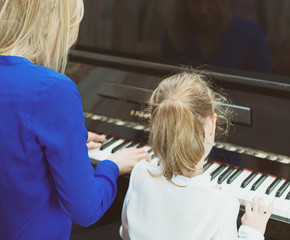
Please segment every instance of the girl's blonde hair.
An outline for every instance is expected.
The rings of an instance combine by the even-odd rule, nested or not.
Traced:
[[[5,55],[15,55],[25,57],[38,65],[42,65],[63,73],[67,63],[68,50],[76,41],[78,35],[79,25],[82,18],[84,9],[82,0],[0,0],[0,54]]]
[[[149,101],[149,110],[151,114],[151,131],[149,140],[156,157],[158,157],[163,166],[163,171],[158,176],[165,176],[170,182],[173,176],[180,175],[187,177],[192,177],[195,172],[195,166],[201,159],[205,153],[204,144],[205,135],[204,128],[204,119],[215,114],[218,114],[217,127],[218,132],[226,133],[230,126],[230,111],[221,104],[227,102],[226,98],[219,93],[213,91],[205,77],[195,73],[184,72],[179,74],[169,77],[162,81],[154,91]]]

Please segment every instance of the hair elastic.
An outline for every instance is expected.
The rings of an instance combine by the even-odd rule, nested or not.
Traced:
[[[168,98],[171,99],[169,100],[176,101],[176,98],[170,97]]]

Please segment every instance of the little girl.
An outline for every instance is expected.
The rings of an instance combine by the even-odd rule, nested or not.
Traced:
[[[155,155],[159,160],[159,164],[143,161],[139,162],[132,171],[129,186],[123,206],[122,217],[122,224],[120,231],[121,239],[142,240],[214,240],[219,239],[223,240],[244,239],[258,240],[264,239],[263,235],[272,210],[272,204],[268,212],[264,214],[263,199],[253,199],[253,209],[249,203],[245,204],[246,211],[242,219],[242,224],[238,234],[236,224],[239,208],[238,200],[228,195],[224,195],[220,190],[210,185],[210,176],[202,173],[205,159],[211,150],[214,142],[216,127],[220,130],[220,123],[227,127],[229,123],[227,115],[228,111],[218,103],[224,102],[226,98],[212,90],[203,76],[193,73],[181,73],[168,78],[161,82],[150,98],[149,105],[151,116],[151,127],[150,142]]]

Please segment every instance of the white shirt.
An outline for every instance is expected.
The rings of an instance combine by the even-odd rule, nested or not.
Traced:
[[[239,210],[239,202],[234,198],[224,194],[210,185],[210,176],[206,174],[199,175],[192,178],[188,178],[181,176],[177,176],[172,179],[174,183],[186,187],[178,187],[170,182],[164,177],[152,177],[148,171],[154,174],[161,172],[161,166],[157,166],[152,163],[144,161],[140,161],[134,168],[131,174],[129,186],[124,202],[122,214],[122,225],[120,229],[120,234],[122,239],[141,240],[191,240],[195,239],[200,240],[232,240],[236,239],[259,240],[265,239],[262,234],[254,229],[246,226],[241,226],[238,237],[236,222]]]

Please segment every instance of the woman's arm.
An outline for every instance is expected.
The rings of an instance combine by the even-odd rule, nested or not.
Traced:
[[[120,173],[118,165],[112,161],[105,160],[100,162],[95,170],[92,168],[88,155],[88,149],[86,144],[88,139],[88,133],[85,125],[81,99],[76,86],[72,81],[64,76],[56,74],[56,77],[47,80],[47,84],[39,93],[35,100],[35,104],[33,118],[33,129],[35,137],[43,151],[46,164],[49,169],[50,176],[58,194],[58,201],[64,212],[71,218],[74,223],[84,226],[90,225],[96,222],[110,206],[114,199],[116,194],[116,180]],[[124,161],[123,165],[133,165],[132,161],[141,160],[132,155],[128,152],[122,156]]]

